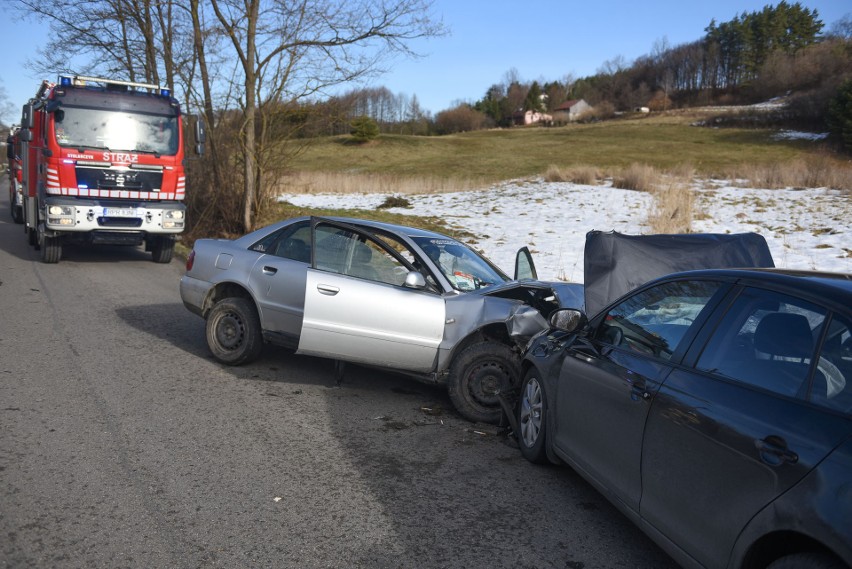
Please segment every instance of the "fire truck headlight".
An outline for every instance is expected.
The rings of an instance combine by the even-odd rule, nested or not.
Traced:
[[[48,225],[58,225],[67,226],[74,225],[75,221],[75,208],[71,206],[55,205],[51,205],[47,207],[48,215]]]
[[[182,228],[184,225],[184,210],[169,210],[165,212],[163,223],[163,228],[168,229],[173,229]]]

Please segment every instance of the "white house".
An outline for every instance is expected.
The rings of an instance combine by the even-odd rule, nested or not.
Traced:
[[[553,120],[560,122],[568,122],[576,120],[584,113],[593,109],[585,100],[581,99],[578,100],[568,100],[558,106],[553,112]]]
[[[514,124],[520,126],[538,123],[549,123],[553,121],[553,117],[551,115],[536,111],[530,110],[525,111],[520,111],[516,112],[512,115]]]

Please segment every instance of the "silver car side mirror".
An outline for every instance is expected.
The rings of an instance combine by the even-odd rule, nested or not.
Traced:
[[[408,288],[419,289],[424,289],[426,286],[426,282],[424,276],[420,272],[416,271],[411,271],[405,276],[404,286]]]

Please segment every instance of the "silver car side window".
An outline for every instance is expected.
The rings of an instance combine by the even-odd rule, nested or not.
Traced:
[[[369,236],[330,225],[319,224],[316,228],[316,268],[363,279],[402,287],[410,269],[387,251],[383,246]]]

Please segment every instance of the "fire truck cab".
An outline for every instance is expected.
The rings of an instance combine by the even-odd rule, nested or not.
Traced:
[[[22,184],[22,214],[29,243],[40,250],[42,262],[57,263],[62,256],[62,245],[67,242],[145,246],[155,262],[166,263],[171,260],[176,236],[184,230],[186,219],[184,157],[184,135],[180,105],[167,90],[155,85],[77,76],[71,77],[60,76],[58,83],[43,82],[36,94],[23,108],[20,128]]]

